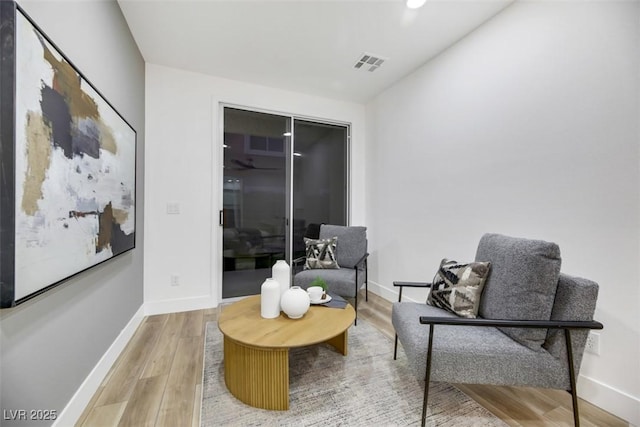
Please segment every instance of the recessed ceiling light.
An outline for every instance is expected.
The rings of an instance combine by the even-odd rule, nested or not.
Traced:
[[[292,133],[290,132],[287,132],[283,133],[283,136],[292,136]]]
[[[411,9],[417,9],[423,6],[426,2],[426,0],[407,0],[406,2],[406,6]]]

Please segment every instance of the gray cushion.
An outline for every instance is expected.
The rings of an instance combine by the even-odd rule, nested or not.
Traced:
[[[342,296],[351,298],[355,296],[356,289],[355,280],[356,273],[354,268],[339,268],[341,269],[313,270],[304,270],[294,276],[294,285],[299,286],[305,289],[310,285],[313,280],[319,277],[325,280],[327,284],[328,290]],[[359,271],[358,276],[358,289],[363,285],[365,276],[364,271]]]
[[[362,226],[342,226],[323,224],[320,229],[320,239],[326,239],[336,236],[338,240],[336,248],[336,255],[337,261],[340,267],[349,268],[353,268],[358,261],[364,256],[367,250],[366,227]]]
[[[496,328],[485,327],[435,325],[434,330],[431,381],[441,381],[455,383],[479,384],[514,385],[569,389],[569,377],[565,359],[557,359],[544,350],[534,351],[512,339]],[[442,309],[420,303],[402,302],[392,304],[392,322],[410,366],[419,380],[424,380],[425,376],[427,345],[429,334],[429,325],[419,324],[419,316],[455,317],[455,315]]]
[[[543,241],[510,237],[497,234],[486,234],[481,238],[476,255],[476,261],[491,262],[492,268],[485,285],[478,313],[480,317],[495,319],[524,320],[550,320],[561,265],[560,252],[557,244]],[[543,351],[542,346],[548,332],[544,329],[528,329],[500,328],[503,332],[527,347],[537,351]]]

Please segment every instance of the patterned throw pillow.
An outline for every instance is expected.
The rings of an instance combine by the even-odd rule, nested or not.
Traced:
[[[304,238],[306,249],[306,258],[305,269],[340,269],[335,256],[337,241],[337,237],[333,237],[328,239],[316,239]]]
[[[476,318],[484,285],[489,273],[491,264],[487,262],[475,262],[463,264],[444,258],[441,262],[440,267],[433,280],[432,287],[427,300],[427,304],[441,308],[454,313],[461,317],[470,318]]]

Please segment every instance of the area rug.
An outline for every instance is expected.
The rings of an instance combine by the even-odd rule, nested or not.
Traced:
[[[251,407],[237,400],[227,389],[224,381],[223,340],[216,322],[209,322],[206,327],[201,416],[201,427],[220,426],[409,426],[420,425],[423,389],[408,367],[404,353],[399,349],[398,360],[393,360],[393,341],[360,318],[358,324],[349,329],[348,356],[343,356],[330,346],[323,344],[289,350],[290,379],[290,409],[286,411],[272,411]],[[431,383],[427,425],[432,426],[507,426],[503,422],[456,388],[445,383]]]

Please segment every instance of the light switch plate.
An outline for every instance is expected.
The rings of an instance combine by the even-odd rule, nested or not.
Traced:
[[[176,202],[168,202],[166,206],[167,214],[180,214],[180,204]]]

